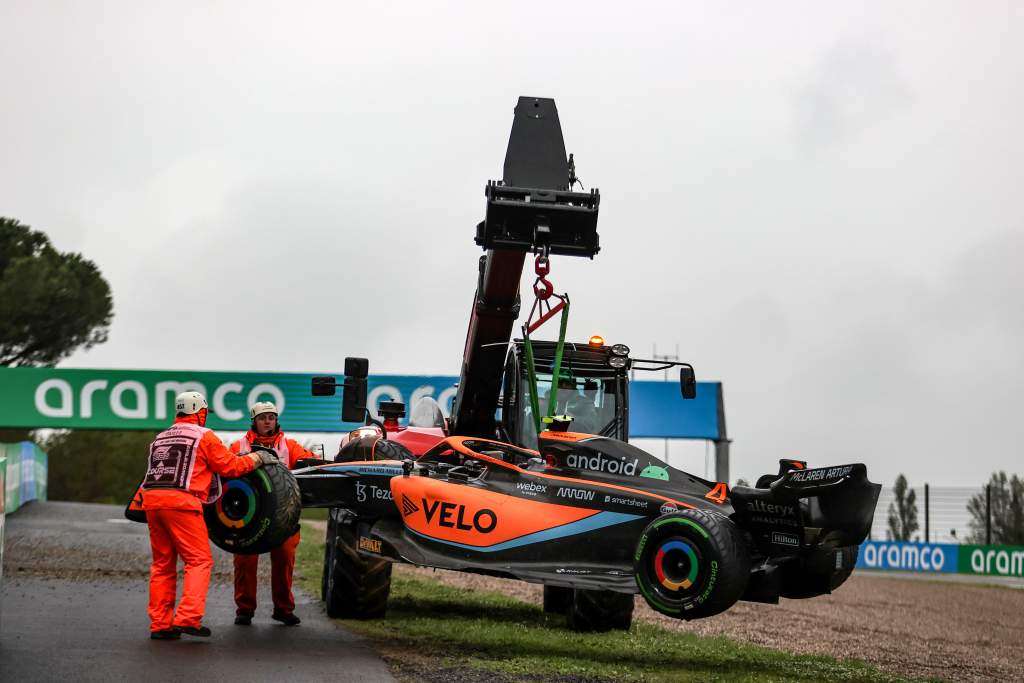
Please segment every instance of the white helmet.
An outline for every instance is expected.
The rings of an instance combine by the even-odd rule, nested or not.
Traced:
[[[250,418],[253,419],[258,415],[265,413],[273,413],[276,415],[280,414],[274,403],[270,402],[256,402],[250,409]]]
[[[209,408],[205,398],[201,393],[194,391],[187,391],[178,394],[175,400],[176,409],[176,413],[181,414],[190,415],[199,413],[203,409]]]

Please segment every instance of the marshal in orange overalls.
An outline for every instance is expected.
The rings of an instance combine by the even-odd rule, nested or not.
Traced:
[[[204,427],[207,409],[203,398],[203,408],[196,413],[178,417],[170,428],[159,434],[150,446],[148,471],[140,491],[149,529],[153,558],[150,575],[149,615],[151,622],[150,632],[158,635],[172,633],[181,628],[200,629],[213,561],[201,504],[208,499],[213,473],[235,478],[251,471],[260,463],[257,457],[239,457],[228,450],[212,431]],[[180,555],[184,562],[184,582],[182,598],[175,612],[177,560]]]
[[[297,531],[281,545],[270,552],[271,570],[271,590],[274,609],[272,618],[289,623],[298,623],[294,615],[295,605],[292,584],[296,550],[301,534]],[[247,623],[254,615],[257,604],[258,555],[245,555],[235,554],[234,559],[234,581],[237,623]],[[230,448],[233,453],[247,453],[254,444],[274,450],[280,462],[292,470],[299,459],[318,457],[279,431],[269,436],[262,436],[251,429],[239,440],[232,443]]]

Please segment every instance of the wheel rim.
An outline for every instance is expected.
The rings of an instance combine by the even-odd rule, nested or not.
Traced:
[[[702,556],[699,549],[688,539],[677,537],[670,537],[661,542],[648,563],[649,572],[653,579],[652,587],[667,598],[677,599],[693,591],[698,585],[701,578]]]
[[[233,479],[226,482],[224,493],[215,504],[217,516],[221,523],[230,528],[243,528],[252,520],[257,508],[256,492],[248,483],[241,479]]]

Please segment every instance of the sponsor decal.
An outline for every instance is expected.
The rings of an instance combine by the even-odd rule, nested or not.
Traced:
[[[671,502],[667,502],[662,504],[660,508],[660,514],[668,514],[676,511],[679,509],[677,505]]]
[[[956,560],[959,546],[952,544],[924,544],[920,543],[867,541],[861,546],[856,567],[861,568],[932,572],[956,572]]]
[[[667,467],[662,467],[651,464],[646,467],[640,472],[639,476],[654,479],[667,481],[670,479],[668,469]]]
[[[590,490],[586,490],[568,487],[559,487],[556,491],[556,496],[571,499],[585,501],[593,501],[595,496],[595,492]]]
[[[635,507],[648,507],[649,501],[632,498],[626,498],[606,495],[604,498],[604,502],[613,504],[630,506]]]
[[[800,543],[798,535],[781,532],[772,532],[770,538],[772,544],[798,547]]]
[[[591,456],[575,453],[568,455],[566,463],[569,467],[612,474],[622,474],[630,476],[635,475],[640,461],[635,458],[632,462],[615,458],[610,458],[601,453]]]
[[[519,491],[529,495],[535,496],[541,494],[546,493],[547,489],[547,485],[542,485],[531,482],[520,482],[515,486]]]
[[[403,494],[402,499],[402,506],[403,516],[408,516],[418,511],[419,509],[408,497]]]
[[[589,570],[583,569],[561,568],[557,568],[555,571],[556,574],[564,574],[585,575],[593,573]]]
[[[1024,577],[1024,547],[1016,546],[961,546],[960,571],[964,573],[969,573],[1004,576]]]
[[[782,526],[799,527],[801,526],[800,522],[792,518],[778,517],[772,517],[761,515],[750,515],[749,520],[754,523],[769,525]]]
[[[852,464],[844,466],[797,471],[792,474],[791,481],[800,482],[812,482],[825,481],[837,479],[847,476],[853,469]]]
[[[375,539],[371,539],[366,537],[360,536],[358,542],[359,549],[378,554],[381,552],[382,541]]]
[[[367,484],[356,481],[356,496],[358,502],[365,502],[368,500],[381,500],[392,501],[393,497],[392,492],[388,489],[382,488],[372,484]]]
[[[428,524],[435,523],[439,526],[467,531],[474,530],[484,534],[492,532],[497,524],[497,517],[495,512],[489,509],[483,508],[473,513],[471,519],[468,519],[466,505],[453,503],[446,501],[436,500],[428,502],[425,498],[421,500],[425,517]]]
[[[751,512],[760,513],[769,515],[786,516],[795,516],[796,509],[794,505],[789,505],[770,503],[760,500],[755,500],[747,503],[747,510]]]

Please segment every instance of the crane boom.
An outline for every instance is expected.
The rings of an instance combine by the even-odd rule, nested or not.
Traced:
[[[592,257],[599,251],[597,224],[599,193],[595,190],[585,193],[571,192],[570,169],[554,99],[520,97],[516,107],[504,164],[502,182],[488,182],[486,189],[487,209],[486,220],[477,226],[476,242],[487,251],[480,259],[477,282],[467,333],[462,367],[450,425],[450,434],[490,437],[495,435],[495,413],[498,405],[507,346],[520,308],[519,289],[526,252],[537,252]]]

